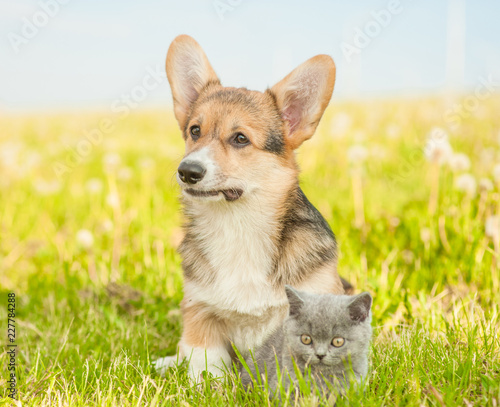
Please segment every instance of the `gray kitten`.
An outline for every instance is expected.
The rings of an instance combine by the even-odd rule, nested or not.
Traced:
[[[301,373],[309,372],[324,395],[332,387],[342,394],[349,386],[352,379],[359,382],[366,377],[368,370],[368,355],[372,331],[371,324],[371,311],[372,297],[366,292],[353,296],[328,294],[318,295],[298,291],[289,286],[285,286],[286,292],[290,306],[288,316],[281,327],[269,337],[265,343],[245,360],[253,376],[258,382],[258,376],[263,377],[267,369],[267,379],[270,390],[273,394],[279,382],[276,361],[278,361],[284,387],[288,390],[291,380],[296,384],[297,380],[293,360]],[[247,386],[252,385],[252,378],[245,368],[241,366],[242,383]],[[257,364],[259,374],[257,374],[255,363]]]

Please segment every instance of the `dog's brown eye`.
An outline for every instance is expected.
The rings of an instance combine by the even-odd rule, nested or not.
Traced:
[[[305,334],[301,335],[301,342],[306,345],[308,345],[312,343],[312,338],[308,335]]]
[[[344,338],[340,337],[334,337],[332,341],[332,345],[335,347],[339,347],[343,346],[344,342],[345,342]]]
[[[249,143],[249,139],[243,134],[242,133],[238,133],[235,138],[236,143],[240,145],[245,145]]]
[[[200,127],[198,126],[193,126],[190,128],[190,132],[193,139],[194,140],[196,141],[200,136]]]

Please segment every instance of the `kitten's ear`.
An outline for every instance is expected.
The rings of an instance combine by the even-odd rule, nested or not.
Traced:
[[[282,117],[287,125],[287,133],[284,141],[294,150],[312,136],[330,100],[334,87],[336,71],[334,62],[329,55],[318,55],[303,63],[270,89],[276,97],[276,101]]]
[[[172,92],[174,104],[174,112],[181,129],[183,129],[191,106],[198,97],[200,92],[209,82],[220,83],[220,82],[201,47],[193,38],[187,35],[180,35],[174,39],[169,48],[166,60],[166,71]]]
[[[297,315],[304,304],[303,300],[295,289],[288,285],[285,285],[285,291],[288,298],[289,306],[290,304],[289,311],[289,315],[292,316]]]
[[[351,320],[357,322],[363,322],[369,315],[372,303],[372,297],[368,292],[364,292],[360,294],[355,296],[354,296],[348,306],[348,309]]]

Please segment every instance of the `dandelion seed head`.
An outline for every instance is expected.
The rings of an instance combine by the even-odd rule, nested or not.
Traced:
[[[415,256],[413,252],[409,250],[403,250],[401,254],[402,254],[402,257],[406,264],[411,264],[414,260]]]
[[[92,232],[86,229],[82,229],[77,232],[76,237],[76,241],[79,246],[85,249],[88,249],[92,247],[94,243],[94,238]]]
[[[117,175],[118,179],[122,180],[123,181],[127,181],[131,179],[133,175],[133,172],[131,168],[129,167],[124,167],[120,168]]]
[[[466,174],[462,174],[455,179],[455,185],[456,189],[460,191],[465,193],[470,196],[474,196],[476,193],[477,188],[477,184],[476,180],[473,175],[472,175],[468,173],[464,173]]]
[[[401,130],[399,126],[395,124],[389,124],[391,125],[387,126],[386,131],[388,138],[393,139],[399,138],[400,134],[401,134]]]
[[[150,157],[144,157],[138,161],[138,166],[142,169],[146,170],[151,169],[156,165],[156,163],[154,159]]]
[[[431,162],[438,163],[440,166],[448,161],[453,151],[451,146],[448,140],[448,135],[443,129],[439,128],[434,128],[429,134],[426,144],[424,148],[424,153],[427,159]]]
[[[352,125],[352,119],[350,115],[344,112],[338,112],[331,120],[330,125],[330,129],[332,134],[334,138],[342,138],[350,129]]]
[[[453,172],[462,172],[466,171],[470,169],[471,163],[469,157],[464,153],[452,153],[450,157],[449,156],[448,164],[450,168]]]
[[[488,167],[489,167],[494,163],[496,155],[496,153],[495,149],[489,147],[481,150],[479,155],[479,159],[482,165]]]
[[[118,208],[120,205],[120,199],[118,193],[112,192],[106,196],[106,202],[110,207],[114,208]]]
[[[481,178],[479,181],[479,189],[483,191],[492,191],[494,187],[493,182],[488,178]]]
[[[86,188],[88,192],[92,194],[96,194],[100,193],[103,189],[103,182],[98,178],[90,178],[86,183]]]
[[[365,161],[368,156],[368,151],[364,146],[360,145],[353,145],[348,149],[347,154],[348,159],[351,164],[356,165],[360,165]]]
[[[113,230],[114,226],[112,221],[108,218],[102,221],[101,227],[104,232],[109,232]]]
[[[500,217],[497,215],[488,216],[485,222],[485,235],[493,239],[499,239],[500,235]]]
[[[110,152],[110,153],[105,154],[103,158],[103,162],[104,170],[107,172],[112,172],[117,169],[121,162],[121,158],[119,154],[114,152]]]
[[[493,177],[496,182],[500,182],[500,162],[499,164],[495,164],[492,171]]]
[[[430,229],[425,227],[420,230],[420,237],[423,242],[426,243],[430,242],[430,241],[432,237],[432,233]]]
[[[395,228],[399,226],[401,222],[401,220],[397,217],[390,217],[389,219],[389,223],[391,227]]]
[[[39,195],[46,196],[53,195],[55,194],[61,190],[61,184],[58,180],[54,180],[48,181],[42,179],[38,179],[33,182],[33,186],[35,190]]]

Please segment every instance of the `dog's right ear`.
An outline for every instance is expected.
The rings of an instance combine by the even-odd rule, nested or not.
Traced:
[[[220,83],[220,82],[201,47],[193,38],[187,35],[180,35],[174,39],[169,48],[166,60],[166,71],[168,80],[172,91],[174,106],[174,114],[182,130],[185,126],[191,105],[195,102],[203,88],[210,82]]]
[[[285,142],[294,150],[313,135],[326,107],[330,100],[334,88],[336,68],[332,58],[326,55],[317,55],[300,65],[283,79],[271,88],[271,92],[275,95],[278,107],[287,127]]]

